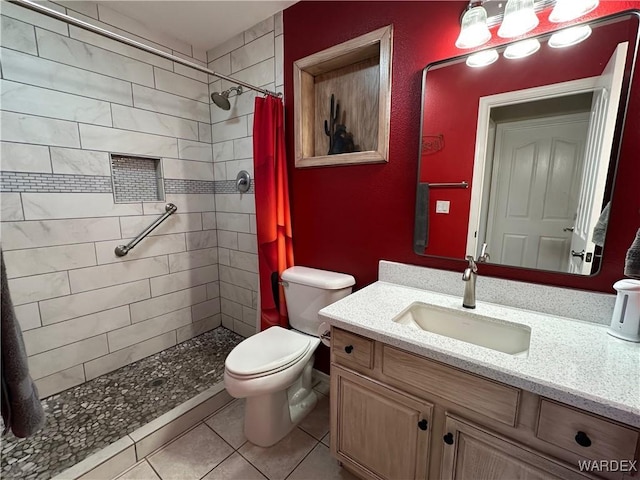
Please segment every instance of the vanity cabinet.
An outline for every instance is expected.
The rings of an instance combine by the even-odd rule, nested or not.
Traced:
[[[637,429],[481,376],[333,327],[332,332],[331,363],[331,451],[344,467],[365,479],[500,480],[573,479],[602,478],[620,480],[640,479],[638,472],[608,471],[580,472],[580,461],[616,460],[629,467],[640,458],[640,433]]]

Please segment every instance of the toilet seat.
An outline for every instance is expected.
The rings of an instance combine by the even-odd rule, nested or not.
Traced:
[[[312,346],[312,337],[296,331],[275,326],[246,339],[234,348],[225,361],[226,372],[236,378],[254,378],[269,375],[287,368],[304,357]]]

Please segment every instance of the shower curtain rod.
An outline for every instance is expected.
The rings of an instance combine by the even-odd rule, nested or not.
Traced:
[[[185,60],[181,58],[120,35],[67,15],[37,4],[29,0],[9,0],[9,2],[67,23],[128,45],[147,52],[153,54],[216,77],[261,93],[265,95],[280,97],[280,93],[267,90],[216,72],[192,62]]]

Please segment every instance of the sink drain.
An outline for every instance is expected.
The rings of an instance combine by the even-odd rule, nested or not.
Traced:
[[[166,379],[162,377],[159,377],[147,382],[147,386],[150,387],[158,387],[166,383]]]

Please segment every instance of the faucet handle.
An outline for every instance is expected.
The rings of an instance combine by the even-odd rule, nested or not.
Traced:
[[[473,256],[471,255],[467,255],[465,259],[469,262],[468,267],[469,268],[475,273],[477,272],[477,266]]]
[[[490,256],[488,252],[486,252],[487,244],[488,243],[483,243],[482,246],[481,250],[480,255],[477,260],[477,262],[487,262],[490,258]]]

